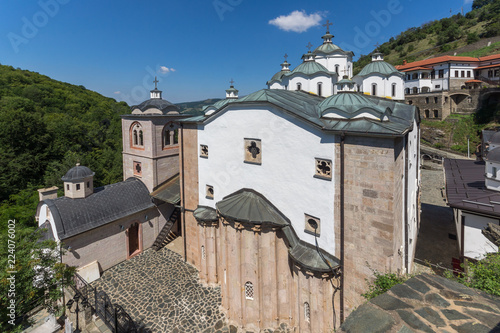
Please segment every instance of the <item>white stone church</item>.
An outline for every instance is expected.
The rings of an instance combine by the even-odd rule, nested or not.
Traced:
[[[342,50],[332,42],[333,36],[327,31],[320,46],[304,55],[303,62],[292,70],[286,59],[280,71],[267,82],[268,88],[240,98],[233,85],[227,90],[225,99],[205,108],[200,116],[185,115],[164,99],[156,88],[152,92],[151,99],[133,108],[132,114],[123,117],[124,182],[141,181],[153,199],[154,206],[130,213],[138,218],[121,217],[123,222],[107,221],[92,230],[114,223],[115,243],[131,243],[126,233],[137,222],[139,232],[133,245],[139,251],[149,248],[171,219],[171,214],[179,214],[171,225],[182,238],[184,244],[183,257],[200,271],[200,278],[208,284],[220,285],[223,305],[230,321],[244,330],[258,332],[285,324],[297,332],[327,332],[335,327],[357,306],[363,302],[360,294],[366,291],[365,279],[373,277],[371,269],[403,273],[411,271],[419,223],[420,162],[419,158],[420,120],[415,106],[404,104],[404,83],[402,74],[375,52],[372,62],[356,76],[352,76],[352,52]],[[47,221],[56,235],[66,222],[54,223],[53,219],[39,216],[40,226]],[[82,266],[97,259],[89,252],[77,264]],[[96,239],[94,243],[80,246],[98,249],[102,239]],[[113,260],[123,260],[134,254],[129,252]],[[43,212],[47,204],[42,201],[38,211]],[[50,201],[85,200],[56,198]]]

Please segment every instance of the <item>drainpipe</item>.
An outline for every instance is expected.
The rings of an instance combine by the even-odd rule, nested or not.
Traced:
[[[182,215],[183,237],[184,255],[184,259],[186,263],[187,261],[187,244],[186,225],[186,221],[185,217],[186,215],[184,207],[185,205],[185,192],[184,171],[184,154],[185,156],[184,147],[184,138],[183,125],[181,122],[181,169],[180,171],[182,175],[181,179],[182,183],[182,205],[181,209]]]
[[[408,242],[409,242],[408,219],[408,172],[409,166],[408,168],[409,146],[409,132],[405,137],[405,181],[404,190],[405,188],[404,197],[404,219],[405,227],[404,225],[405,239],[405,263],[406,273],[409,274],[409,265],[408,252],[409,246]]]
[[[345,199],[344,186],[345,167],[344,163],[345,153],[345,133],[343,132],[341,133],[340,150],[340,263],[341,267],[340,284],[340,320],[341,326],[344,321],[344,280],[345,270],[344,239],[344,225],[345,221],[344,214],[344,203]]]

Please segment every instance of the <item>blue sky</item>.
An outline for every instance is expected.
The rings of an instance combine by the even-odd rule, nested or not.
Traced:
[[[471,8],[471,0],[385,0],[381,1],[295,0],[214,0],[192,1],[148,0],[39,0],[5,0],[0,2],[0,63],[41,73],[55,79],[86,87],[107,96],[133,104],[137,104],[148,98],[154,76],[158,76],[164,98],[174,103],[212,98],[223,98],[232,77],[241,96],[265,88],[265,82],[279,70],[286,52],[293,67],[299,64],[309,42],[317,48],[326,29],[322,26],[328,18],[333,24],[329,29],[335,37],[333,42],[345,49],[354,51],[357,59],[359,55],[371,52],[375,44],[384,42],[407,28],[445,17]]]

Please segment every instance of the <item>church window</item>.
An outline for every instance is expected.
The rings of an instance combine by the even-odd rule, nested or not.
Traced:
[[[321,82],[317,84],[318,94],[318,96],[322,96],[322,84]]]
[[[310,322],[310,307],[308,302],[305,302],[304,305],[304,317],[306,322]]]
[[[141,162],[138,162],[134,161],[133,164],[133,174],[137,176],[141,176],[142,174],[142,169]]]
[[[174,133],[173,137],[174,135],[174,141],[173,139],[174,144],[178,144],[178,129],[176,129],[175,128]]]
[[[244,149],[245,163],[257,164],[261,164],[262,162],[262,147],[261,140],[259,139],[251,139],[245,138],[244,141]]]
[[[305,225],[304,232],[305,232],[312,235],[319,236],[320,234],[320,219],[316,217],[306,214],[305,215]]]
[[[139,122],[136,122],[132,124],[131,129],[131,143],[132,147],[137,148],[143,148],[144,142],[142,126]]]
[[[254,298],[254,292],[253,283],[249,281],[245,283],[245,298],[249,300],[253,300]]]
[[[143,133],[141,129],[139,132],[139,145],[142,146],[144,145],[143,137]]]
[[[70,188],[70,185],[68,184],[67,183],[66,188],[69,192]]]
[[[214,197],[214,189],[212,185],[206,185],[206,198],[209,199],[213,199]]]
[[[392,85],[392,97],[396,97],[396,85],[394,82]]]
[[[335,65],[335,72],[338,76],[339,74],[339,65]]]
[[[492,178],[496,178],[497,173],[497,169],[498,168],[494,167],[492,169]]]
[[[200,157],[203,157],[208,158],[208,146],[206,145],[200,145]]]
[[[80,184],[76,184],[76,190],[79,191],[81,187]]]
[[[171,137],[169,129],[168,131],[167,129],[164,133],[164,146],[167,146],[171,144]]]
[[[203,260],[207,259],[206,258],[206,254],[205,247],[203,244],[201,247],[201,255]]]
[[[301,89],[301,85],[302,87],[301,83],[297,83],[297,89],[295,90],[300,91]]]
[[[332,177],[332,162],[331,160],[315,158],[315,177],[325,179],[331,179]]]
[[[378,84],[374,83],[372,85],[372,95],[375,96],[377,95],[377,85]]]
[[[163,132],[163,147],[164,149],[168,147],[169,146],[177,145],[178,143],[178,135],[179,135],[177,126],[172,123],[169,123],[164,127]]]
[[[90,188],[90,181],[87,181],[87,188]]]

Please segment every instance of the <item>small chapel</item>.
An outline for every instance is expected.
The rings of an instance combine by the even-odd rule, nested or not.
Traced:
[[[329,21],[321,44],[311,52],[311,44],[301,63],[293,69],[286,55],[280,71],[270,77],[266,88],[240,98],[233,81],[226,91],[226,98],[204,108],[202,114],[193,116],[182,112],[176,106],[164,99],[156,84],[150,99],[132,108],[131,114],[122,116],[124,182],[97,189],[91,187],[92,170],[79,165],[72,169],[62,179],[70,185],[63,198],[50,198],[50,189],[41,194],[38,217],[39,225],[46,223],[53,237],[71,246],[63,261],[82,267],[97,260],[102,270],[150,247],[160,248],[166,234],[172,231],[182,238],[183,248],[179,253],[196,268],[203,283],[220,286],[223,306],[230,322],[244,330],[258,332],[286,325],[296,332],[327,332],[337,327],[363,300],[361,295],[366,289],[366,279],[372,279],[372,268],[381,272],[411,273],[420,218],[420,119],[416,106],[405,104],[403,74],[383,60],[382,54],[374,52],[371,63],[353,77],[353,52],[344,50],[334,44]],[[100,257],[96,252],[103,249],[113,254]],[[67,215],[74,208],[82,214]]]

